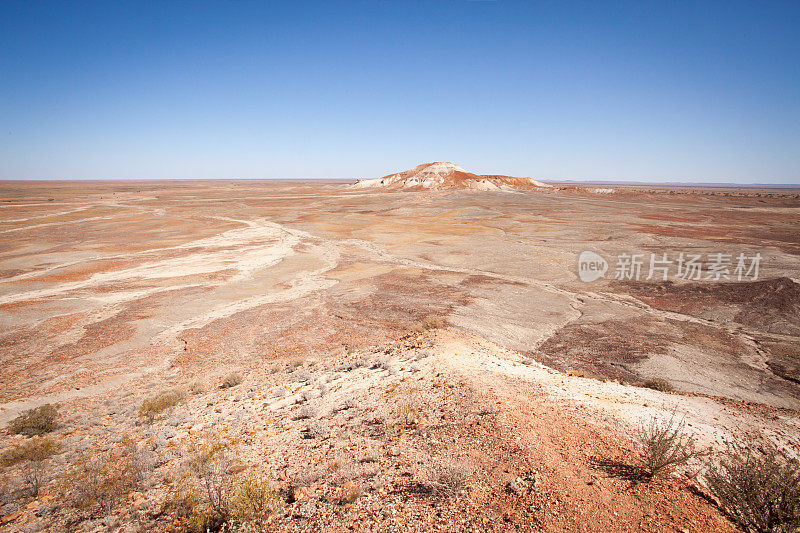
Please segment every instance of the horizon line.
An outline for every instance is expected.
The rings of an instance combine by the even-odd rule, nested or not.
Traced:
[[[664,181],[620,180],[594,180],[537,178],[526,176],[527,179],[534,179],[548,184],[577,185],[656,186],[689,187],[722,187],[731,188],[740,187],[755,188],[760,187],[765,188],[788,189],[800,188],[800,183],[763,183],[751,182],[747,183],[729,182]],[[150,182],[191,181],[346,181],[355,181],[368,178],[243,178],[195,178],[191,177],[177,178],[127,177],[123,178],[0,178],[0,182],[130,182],[145,181]]]

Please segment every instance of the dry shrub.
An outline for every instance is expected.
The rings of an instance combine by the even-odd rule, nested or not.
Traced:
[[[174,510],[182,513],[183,531],[195,531],[240,530],[229,528],[235,525],[242,526],[243,531],[261,531],[265,529],[270,518],[278,507],[280,499],[278,492],[270,481],[264,476],[252,474],[238,474],[241,468],[235,458],[231,445],[218,439],[213,439],[196,452],[189,465],[192,473],[197,477],[201,491],[202,497],[191,494],[188,499],[178,491],[177,503],[185,502],[182,512],[180,505],[173,505]],[[189,484],[184,480],[183,485]]]
[[[24,479],[30,490],[33,497],[37,497],[41,486],[45,480],[47,459],[60,451],[60,445],[51,439],[44,437],[35,437],[3,453],[0,457],[0,466],[6,467],[21,464],[22,474]]]
[[[200,449],[191,460],[190,467],[199,480],[207,499],[208,506],[215,515],[223,522],[230,518],[230,492],[235,461],[233,457],[228,443],[218,440],[212,440]]]
[[[39,436],[52,431],[57,427],[56,420],[58,413],[57,407],[51,404],[45,404],[36,408],[28,410],[23,413],[9,422],[7,428],[8,434],[19,434],[29,436]]]
[[[161,507],[161,514],[169,514],[174,518],[176,530],[182,533],[205,533],[215,528],[214,517],[200,507],[200,498],[197,492],[191,484],[190,476],[184,476],[176,480],[168,479],[169,489],[167,495]]]
[[[341,487],[348,482],[358,479],[360,477],[361,473],[358,463],[348,461],[344,464],[341,464],[337,461],[335,472],[331,480],[332,484],[338,487]]]
[[[242,525],[253,526],[261,530],[268,524],[270,518],[278,508],[280,503],[279,493],[267,478],[251,474],[240,477],[233,482],[230,501],[230,513],[235,522]]]
[[[657,378],[653,379],[650,379],[644,382],[643,386],[657,391],[664,392],[669,392],[674,390],[674,389],[670,382],[665,379],[661,378]]]
[[[297,409],[294,413],[292,418],[295,420],[303,420],[313,418],[317,416],[318,412],[316,408],[310,405],[306,405]]]
[[[797,460],[770,443],[762,446],[758,451],[752,442],[749,446],[735,445],[730,447],[719,460],[710,464],[705,478],[710,491],[717,499],[720,505],[738,524],[744,530],[751,533],[788,533],[800,530],[800,465]]]
[[[304,438],[315,439],[323,439],[327,438],[330,434],[330,428],[325,424],[319,421],[315,421],[308,425],[303,432]]]
[[[243,380],[242,375],[236,372],[233,372],[224,377],[220,386],[221,389],[231,388],[238,385],[242,383]]]
[[[438,499],[449,500],[458,496],[466,486],[468,474],[465,468],[451,463],[436,463],[431,465],[426,473],[422,484],[430,491],[431,495]]]
[[[431,316],[432,317],[427,317],[419,322],[415,323],[412,327],[412,332],[417,333],[421,333],[425,331],[432,330],[441,329],[445,327],[446,323],[443,319],[439,317]]]
[[[80,456],[64,479],[64,490],[72,495],[73,503],[80,508],[90,508],[97,505],[103,512],[108,513],[127,495],[140,487],[144,474],[144,469],[140,455],[134,442],[126,438],[116,447],[105,453]]]
[[[638,429],[637,438],[641,451],[642,465],[650,477],[656,477],[670,473],[676,468],[685,464],[692,458],[703,454],[697,449],[695,437],[685,432],[685,419],[677,419],[676,414],[672,413],[666,420],[653,417],[648,424],[644,424]]]
[[[371,363],[370,369],[380,369],[387,370],[391,368],[391,361],[389,357],[384,356],[380,356],[375,358]]]
[[[158,415],[165,411],[173,408],[184,400],[186,395],[184,392],[178,389],[163,391],[145,400],[140,407],[139,412],[139,417],[146,419],[148,423],[152,423]]]
[[[339,412],[357,408],[357,404],[355,400],[348,398],[337,404],[332,408],[332,413],[334,414]]]
[[[445,322],[442,318],[438,317],[428,317],[422,321],[422,328],[425,330],[441,329],[445,326]]]
[[[402,425],[407,428],[410,428],[416,425],[420,412],[418,404],[413,400],[404,400],[399,403],[397,407],[398,416]]]

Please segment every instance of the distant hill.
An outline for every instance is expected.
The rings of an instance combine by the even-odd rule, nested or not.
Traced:
[[[447,190],[460,189],[483,190],[513,190],[532,189],[551,186],[529,178],[521,178],[498,175],[479,175],[468,172],[456,164],[445,162],[435,162],[420,165],[412,169],[378,178],[358,180],[352,187],[357,188],[379,188],[391,190]]]

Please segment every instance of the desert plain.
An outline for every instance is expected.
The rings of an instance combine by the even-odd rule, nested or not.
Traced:
[[[678,413],[701,445],[713,451],[739,439],[766,439],[790,451],[800,447],[800,192],[791,189],[613,186],[613,190],[567,185],[524,190],[381,190],[356,188],[346,181],[83,181],[0,183],[0,418],[2,424],[45,403],[58,407],[57,453],[49,458],[35,495],[21,470],[9,467],[0,474],[2,527],[10,531],[190,531],[208,512],[203,482],[191,462],[208,443],[224,442],[235,465],[229,472],[267,477],[277,496],[263,528],[298,531],[485,531],[737,531],[687,470],[647,483],[636,477],[636,427]],[[757,280],[645,280],[615,279],[613,259],[630,254],[761,255]],[[93,499],[87,480],[136,455],[137,479]],[[612,263],[605,276],[588,284],[578,279],[578,255],[589,249]],[[145,401],[166,393],[177,399],[161,412],[143,412]],[[459,479],[451,495],[436,483],[443,467]],[[27,437],[0,435],[0,449],[10,449]]]

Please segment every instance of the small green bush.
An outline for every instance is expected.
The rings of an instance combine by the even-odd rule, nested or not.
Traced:
[[[57,427],[56,420],[58,413],[57,407],[51,404],[45,404],[36,408],[26,411],[8,423],[7,430],[9,434],[19,434],[29,436],[39,436],[52,431]]]

